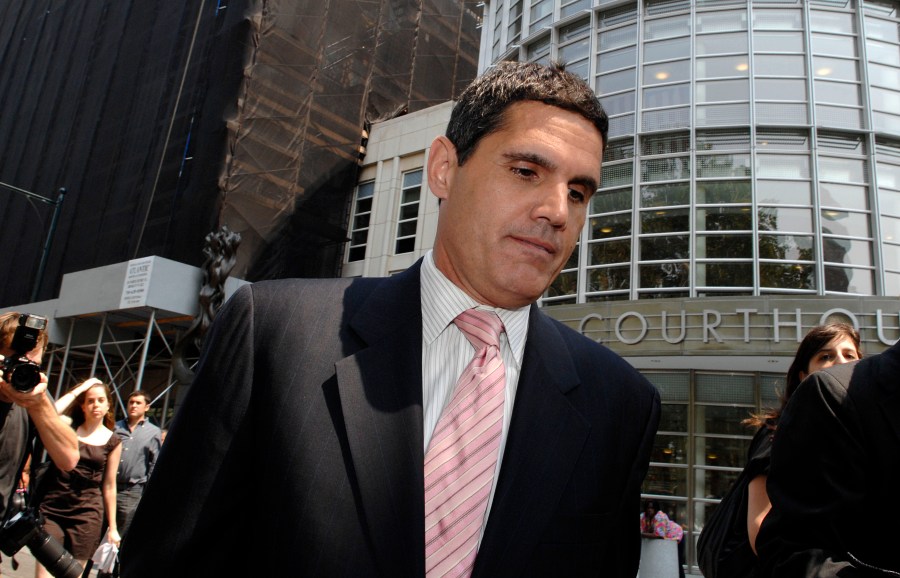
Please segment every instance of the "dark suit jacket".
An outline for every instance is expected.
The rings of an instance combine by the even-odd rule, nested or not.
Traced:
[[[123,546],[121,576],[226,576],[245,570],[255,575],[419,577],[424,575],[424,510],[420,284],[418,265],[399,275],[384,279],[290,280],[258,283],[239,290],[222,310],[212,328],[198,374],[178,413]],[[581,575],[634,577],[639,559],[639,495],[659,417],[659,398],[655,388],[617,355],[533,309],[515,405],[496,494],[474,570],[474,576]]]
[[[900,536],[896,530],[898,488],[900,484],[900,343],[885,352],[854,364],[835,366],[813,374],[800,385],[785,409],[775,433],[767,491],[774,506],[762,525],[757,544],[765,576],[791,577],[843,577],[895,575],[900,571]],[[896,574],[880,573],[875,568],[890,570]]]

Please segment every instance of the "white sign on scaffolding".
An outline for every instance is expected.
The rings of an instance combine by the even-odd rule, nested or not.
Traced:
[[[151,256],[129,261],[121,295],[120,305],[119,309],[125,309],[144,306],[146,303],[149,290],[154,257]]]

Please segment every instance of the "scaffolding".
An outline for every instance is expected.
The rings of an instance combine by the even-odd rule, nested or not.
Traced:
[[[59,298],[6,309],[46,316],[49,321],[50,345],[44,355],[44,367],[53,393],[57,398],[73,386],[90,377],[96,377],[110,386],[118,419],[126,414],[126,402],[129,394],[138,389],[146,391],[152,400],[150,414],[163,429],[168,425],[188,384],[179,383],[174,374],[172,362],[176,343],[191,325],[198,309],[198,296],[202,282],[202,271],[195,267],[154,256],[64,275]],[[226,297],[246,282],[229,278],[225,286]],[[196,364],[196,357],[185,360],[190,364]]]

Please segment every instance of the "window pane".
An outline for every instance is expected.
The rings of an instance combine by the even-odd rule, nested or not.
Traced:
[[[690,56],[690,37],[678,38],[644,43],[644,58],[645,62],[652,62],[660,60],[664,60],[688,57]]]
[[[824,261],[834,263],[841,263],[858,266],[873,266],[872,244],[868,241],[841,239],[827,237],[823,239],[823,253]]]
[[[793,261],[812,261],[815,257],[815,253],[813,247],[813,238],[809,236],[779,235],[770,235],[760,234],[759,239],[759,247],[760,251],[759,256],[762,259],[773,259]]]
[[[648,493],[670,495],[684,495],[687,491],[687,485],[688,469],[684,468],[674,468],[668,467],[650,466],[649,470],[642,486],[642,491]]]
[[[825,157],[823,156],[819,158],[819,179],[824,180],[842,182],[850,182],[863,183],[867,182],[867,165],[866,161],[859,159]]]
[[[374,181],[365,183],[361,183],[358,187],[357,192],[357,199],[362,199],[371,198],[374,194]]]
[[[762,52],[787,53],[805,53],[802,33],[786,32],[754,32],[754,48],[757,53]]]
[[[400,213],[399,217],[401,221],[402,220],[415,219],[418,214],[418,204],[411,204],[409,205],[405,205],[400,207]]]
[[[398,254],[406,253],[414,251],[415,245],[415,237],[410,237],[406,238],[397,240],[396,245],[395,253]]]
[[[640,288],[654,288],[689,287],[689,265],[686,263],[661,263],[663,264],[642,265],[639,267],[640,283]]]
[[[760,283],[762,287],[782,289],[797,289],[814,290],[815,286],[814,269],[813,265],[795,264],[760,263]]]
[[[601,173],[601,187],[610,188],[633,183],[633,163],[628,162],[611,165],[602,166]]]
[[[873,18],[866,18],[866,37],[873,38],[885,41],[897,43],[900,42],[900,29],[898,29],[898,24],[894,21],[884,20]]]
[[[795,9],[786,10],[782,9],[754,9],[753,14],[753,26],[754,30],[802,30],[802,15],[800,11]]]
[[[585,38],[569,44],[560,47],[558,52],[560,60],[569,63],[585,58],[589,55],[589,38],[585,37]]]
[[[640,260],[648,260],[688,259],[690,255],[690,240],[688,236],[684,235],[678,235],[676,236],[648,237],[641,238],[640,243]]]
[[[690,162],[689,157],[676,157],[674,158],[656,159],[641,161],[641,182],[649,182],[667,180],[673,180],[686,179],[690,178]]]
[[[628,239],[614,241],[591,243],[589,255],[589,265],[605,265],[617,263],[629,263],[631,260],[631,241]]]
[[[645,21],[644,28],[644,39],[649,40],[665,38],[685,35],[690,33],[690,26],[689,15],[685,14],[674,17],[655,19]]]
[[[841,83],[821,81],[816,80],[815,85],[816,103],[832,103],[841,105],[856,106],[861,106],[861,100],[859,86],[855,84]]]
[[[698,204],[720,204],[751,203],[751,185],[749,181],[703,181],[696,184]]]
[[[591,239],[601,239],[611,237],[627,236],[631,234],[632,229],[631,222],[631,213],[623,213],[619,214],[590,218],[591,234]]]
[[[854,60],[815,56],[813,60],[814,73],[817,78],[826,78],[838,80],[859,81],[859,69],[858,62]]]
[[[653,210],[641,211],[641,233],[660,233],[689,231],[689,209],[685,208],[683,209]]]
[[[688,437],[685,435],[675,435],[657,434],[654,441],[654,446],[651,455],[650,461],[662,463],[675,463],[682,464],[687,463],[687,447]]]
[[[696,241],[696,255],[698,259],[715,258],[723,259],[742,258],[752,258],[753,254],[753,237],[750,235],[698,235]]]
[[[668,184],[650,185],[642,185],[640,191],[640,206],[643,208],[667,206],[687,205],[690,201],[690,187],[688,183],[666,183]]]
[[[603,73],[607,72],[628,66],[634,66],[636,63],[636,46],[632,46],[618,50],[609,52],[598,55],[598,72]]]
[[[900,216],[900,193],[889,191],[881,191],[879,196],[880,208],[882,214]],[[898,267],[900,267],[900,261],[898,261]]]
[[[727,77],[737,76],[744,77],[748,75],[749,67],[747,55],[734,56],[713,57],[698,59],[696,65],[696,78],[701,79]]]
[[[824,209],[822,212],[822,227],[823,233],[850,236],[867,237],[871,235],[871,230],[869,224],[869,215],[866,213],[854,213],[841,211],[833,209]]]
[[[592,292],[600,291],[623,290],[629,289],[631,285],[630,278],[630,266],[622,267],[609,267],[592,269],[588,271],[588,278],[587,291]]]
[[[785,79],[755,78],[755,97],[760,100],[807,101],[807,90],[806,80],[800,79]]]
[[[810,209],[788,208],[760,207],[758,215],[758,226],[760,231],[787,231],[808,232],[812,232],[812,213]]]
[[[696,50],[696,55],[707,55],[740,52],[747,52],[748,48],[748,38],[746,32],[737,32],[733,33],[725,33],[697,36],[695,40]]]
[[[646,156],[688,152],[690,149],[690,134],[683,132],[658,135],[649,135],[641,138],[641,148],[642,154]]]
[[[855,37],[840,36],[818,33],[812,33],[812,49],[815,54],[825,54],[848,57],[858,57]]]
[[[871,84],[886,87],[893,89],[900,84],[900,69],[890,66],[886,66],[873,63],[868,64],[869,79]]]
[[[620,114],[634,112],[636,105],[635,91],[628,91],[617,95],[604,97],[600,98],[603,108],[610,117]],[[634,68],[629,72],[634,75]]]
[[[809,157],[805,155],[782,155],[778,156],[767,154],[758,154],[756,160],[756,174],[758,178],[784,178],[807,179],[810,177],[809,163]]]
[[[698,156],[696,160],[697,164],[697,169],[696,174],[697,178],[724,177],[741,177],[745,176],[749,177],[751,173],[750,164],[751,162],[749,154],[734,154],[730,155],[708,155]]]
[[[617,189],[606,191],[599,191],[594,194],[591,200],[591,214],[603,213],[627,210],[632,208],[632,188],[625,189]]]
[[[870,270],[825,266],[824,270],[825,274],[825,287],[826,291],[831,291],[853,293],[867,295],[872,295],[874,292],[874,283],[873,274]]]
[[[601,51],[637,43],[637,30],[635,25],[629,25],[624,27],[612,30],[605,31],[600,34],[599,41],[599,48]]]
[[[896,90],[884,89],[872,87],[870,91],[873,109],[882,110],[893,112],[900,110],[900,94]]]
[[[741,207],[728,206],[724,207],[714,207],[697,209],[697,231],[729,231],[752,230],[752,213],[750,207]]]
[[[598,76],[597,83],[599,93],[616,92],[636,87],[636,68],[630,68],[617,72]]]
[[[718,80],[710,82],[697,82],[697,102],[720,102],[734,100],[746,100],[750,98],[750,85],[748,81],[744,80]]]
[[[690,92],[688,83],[679,85],[658,87],[643,90],[644,108],[655,108],[680,105],[689,104],[690,100]]]
[[[819,188],[822,206],[826,206],[865,210],[868,210],[868,189],[864,186],[848,185],[832,183],[820,183]]]
[[[757,71],[763,71],[766,75],[777,76],[797,76],[801,77],[806,75],[805,58],[801,55],[765,54],[758,54],[754,59]]]
[[[854,33],[856,29],[854,15],[848,13],[834,12],[828,11],[810,10],[810,29],[817,31],[841,33]]]
[[[422,183],[422,178],[423,170],[417,170],[409,172],[403,174],[403,188],[407,188],[416,186],[420,186]]]
[[[644,66],[643,73],[643,84],[646,86],[655,84],[690,80],[690,64],[687,59],[682,61],[675,61],[658,64]]]
[[[809,182],[797,181],[774,181],[758,180],[756,189],[757,193],[757,201],[762,204],[798,204],[807,205],[811,204],[811,185]]]
[[[709,287],[752,287],[754,282],[753,275],[753,264],[749,262],[745,263],[699,263],[696,265],[697,285]]]
[[[698,13],[696,17],[696,32],[718,32],[736,30],[747,30],[747,14],[746,10],[736,10],[734,11],[726,11],[704,12]]]
[[[403,237],[413,235],[415,235],[417,222],[413,220],[414,221],[400,222],[398,225],[398,236]]]

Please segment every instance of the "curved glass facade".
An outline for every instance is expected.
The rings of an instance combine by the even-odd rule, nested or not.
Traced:
[[[489,2],[485,17],[482,59],[561,60],[595,87],[610,117],[610,145],[604,161],[602,187],[592,202],[592,210],[578,250],[544,299],[544,305],[642,299],[781,294],[900,296],[900,2],[812,1],[753,2],[657,0],[638,2],[535,0]]]

